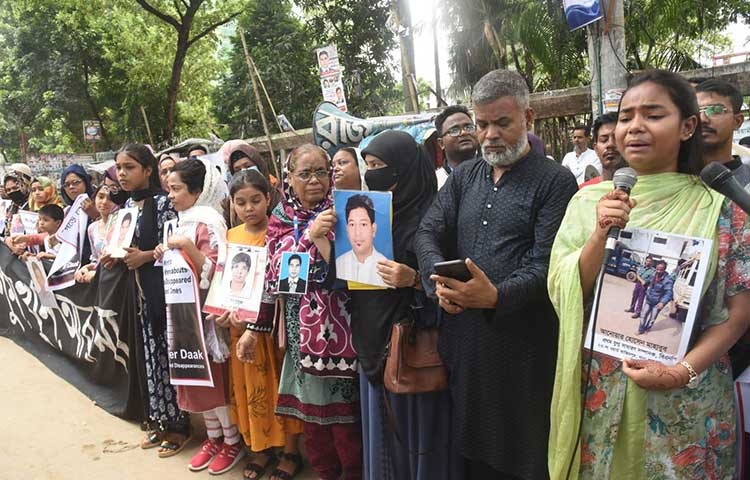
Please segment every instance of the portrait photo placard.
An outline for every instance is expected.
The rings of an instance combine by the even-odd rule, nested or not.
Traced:
[[[620,359],[655,360],[672,366],[684,357],[688,350],[706,277],[713,242],[709,239],[677,235],[658,231],[630,227],[621,231],[612,256],[606,265],[596,320],[596,332],[592,332],[595,311],[591,314],[584,347],[588,349],[594,334],[594,351]]]
[[[258,247],[229,243],[226,249],[226,256],[217,266],[204,307],[203,312],[220,315],[227,311],[235,311],[240,320],[251,321],[257,318],[259,311],[264,287],[267,252],[265,247]]]
[[[381,276],[377,272],[377,263],[382,260],[393,260],[393,244],[391,227],[392,197],[391,192],[336,190],[334,194],[334,203],[337,219],[335,227],[335,236],[336,272],[337,278],[362,284],[383,288],[387,287]]]
[[[281,293],[293,295],[302,295],[307,293],[310,258],[309,253],[305,252],[282,252],[281,263],[279,273],[279,279],[277,289],[277,293]]]
[[[30,255],[26,260],[26,266],[30,274],[33,288],[39,296],[42,305],[49,308],[57,308],[58,306],[54,294],[50,289],[44,267],[41,261]]]
[[[138,214],[138,208],[126,208],[118,210],[117,215],[116,222],[110,242],[108,247],[108,251],[113,258],[124,258],[126,254],[125,248],[130,248],[135,231]]]

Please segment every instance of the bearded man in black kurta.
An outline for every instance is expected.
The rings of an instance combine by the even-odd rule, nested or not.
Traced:
[[[547,457],[550,403],[554,378],[558,329],[557,319],[547,294],[547,274],[551,247],[568,202],[578,189],[574,176],[559,164],[531,151],[526,134],[533,121],[533,112],[529,107],[527,85],[516,72],[497,70],[485,75],[475,86],[472,98],[483,158],[463,163],[452,173],[422,221],[415,242],[424,284],[429,294],[436,296],[446,314],[441,324],[439,351],[449,370],[451,397],[454,404],[453,439],[466,459],[466,478],[487,480],[513,478],[532,480],[548,478]],[[464,258],[473,278],[466,283],[433,274],[435,262]]]

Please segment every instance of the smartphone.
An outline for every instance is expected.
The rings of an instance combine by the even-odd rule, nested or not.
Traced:
[[[472,275],[465,264],[465,260],[458,259],[440,262],[434,264],[435,273],[441,276],[447,277],[458,280],[462,282],[466,282],[472,278]]]

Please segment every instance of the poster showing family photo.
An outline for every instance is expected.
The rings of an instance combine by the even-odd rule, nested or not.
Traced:
[[[112,236],[108,247],[108,251],[113,258],[124,258],[127,252],[124,249],[131,246],[136,226],[138,212],[138,208],[126,208],[118,210],[118,214]]]
[[[687,352],[697,313],[702,290],[706,279],[709,259],[713,241],[708,239],[689,237],[643,229],[631,228],[621,232],[613,254],[605,268],[594,340],[594,350],[619,359],[635,359],[656,360],[669,365],[676,364]],[[590,346],[594,313],[588,327],[585,347]]]
[[[376,268],[379,260],[393,260],[393,244],[391,227],[392,197],[391,192],[380,192],[341,190],[335,190],[334,195],[334,205],[337,217],[335,232],[336,274],[337,278],[372,286],[388,288]]]
[[[53,292],[50,290],[46,274],[42,262],[34,257],[28,257],[26,260],[26,266],[29,272],[31,278],[32,286],[39,296],[41,305],[50,308],[57,308],[58,306]]]
[[[302,295],[307,293],[310,258],[308,253],[304,252],[283,252],[280,262],[279,279],[277,289],[277,293],[282,293],[294,295]]]
[[[267,252],[264,247],[255,247],[229,243],[226,252],[225,260],[221,262],[217,266],[204,307],[203,312],[220,315],[227,311],[235,311],[239,319],[245,321],[251,321],[256,319],[259,312],[264,286]]]

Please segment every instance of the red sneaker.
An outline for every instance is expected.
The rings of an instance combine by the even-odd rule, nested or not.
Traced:
[[[230,470],[245,456],[246,452],[241,442],[237,442],[236,444],[230,445],[224,443],[219,452],[210,463],[208,467],[208,472],[213,475],[219,475]]]
[[[199,471],[206,468],[222,449],[223,443],[212,439],[207,439],[202,444],[199,451],[192,458],[188,466],[189,470],[194,471]]]

